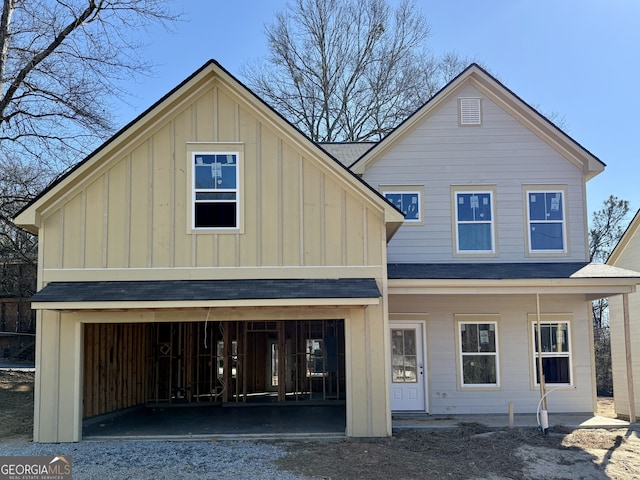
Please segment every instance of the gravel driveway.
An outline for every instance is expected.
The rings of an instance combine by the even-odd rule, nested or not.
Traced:
[[[62,455],[72,457],[72,479],[77,480],[99,479],[116,480],[167,480],[200,478],[207,479],[266,479],[300,480],[310,478],[279,470],[273,461],[286,454],[284,445],[239,441],[218,442],[116,441],[87,442],[59,444],[35,444],[30,442],[13,440],[9,442],[0,442],[0,456]]]

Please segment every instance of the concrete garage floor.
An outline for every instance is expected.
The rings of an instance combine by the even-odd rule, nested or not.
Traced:
[[[235,437],[244,438],[250,437],[281,436],[295,437],[306,436],[344,436],[346,425],[345,405],[296,405],[225,407],[216,406],[164,407],[140,407],[116,414],[85,420],[83,424],[83,440],[123,438],[137,439],[142,438],[182,439],[187,438]]]

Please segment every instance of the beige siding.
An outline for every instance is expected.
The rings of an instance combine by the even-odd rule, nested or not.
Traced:
[[[83,353],[82,326],[67,315],[47,311],[40,313],[37,326],[38,338],[36,346],[36,357],[38,362],[34,387],[34,442],[79,441],[81,434],[82,392],[82,365],[81,358]],[[37,359],[47,359],[42,361]]]
[[[514,118],[472,87],[467,87],[410,132],[366,171],[363,178],[375,188],[385,185],[408,185],[424,187],[423,209],[425,225],[404,225],[390,242],[388,252],[390,262],[486,261],[486,257],[455,256],[452,235],[452,210],[450,190],[452,185],[471,185],[496,189],[494,203],[497,251],[497,261],[541,261],[540,257],[528,257],[525,252],[526,212],[523,202],[523,184],[567,185],[566,203],[568,254],[561,256],[562,260],[584,261],[586,257],[585,232],[584,188],[582,172]],[[462,127],[458,125],[457,96],[482,97],[483,122],[481,127]],[[554,261],[558,256],[550,256]]]
[[[289,139],[280,134],[226,88],[220,84],[202,92],[192,102],[177,110],[173,116],[149,128],[148,133],[113,158],[96,167],[93,172],[73,186],[73,194],[44,213],[47,241],[44,252],[44,280],[49,281],[47,270],[60,268],[81,269],[168,268],[257,266],[261,267],[308,266],[381,265],[383,245],[378,234],[373,242],[365,240],[367,235],[383,230],[383,212],[362,195],[351,191],[347,182]],[[243,231],[230,233],[191,233],[190,203],[191,197],[189,171],[191,159],[187,149],[188,142],[224,142],[243,151],[241,203]]]
[[[376,277],[382,290],[386,279],[384,205],[303,138],[223,82],[211,78],[196,82],[133,126],[126,142],[109,145],[93,159],[90,168],[67,181],[64,192],[52,194],[41,211],[39,282],[68,281],[247,278],[297,278]],[[80,441],[82,415],[91,416],[140,404],[144,399],[141,381],[148,373],[140,363],[146,348],[143,339],[146,321],[203,321],[210,313],[220,319],[345,319],[345,343],[350,346],[347,375],[347,431],[352,436],[389,436],[391,432],[387,386],[385,346],[388,342],[386,305],[382,299],[380,305],[343,310],[330,308],[239,308],[195,312],[184,309],[76,312],[62,314],[46,310],[39,313],[34,441],[43,442]],[[232,232],[193,232],[191,228],[191,153],[211,149],[240,152],[240,228]],[[113,349],[113,358],[105,353]]]
[[[83,209],[83,194],[78,194],[65,205],[64,212],[64,225],[63,236],[64,240],[63,247],[63,262],[64,267],[79,268],[83,267],[83,260],[82,255],[84,248],[84,229],[75,227],[79,222],[82,226],[84,222]]]
[[[44,269],[51,268],[58,268],[62,267],[63,244],[64,230],[62,227],[63,217],[61,211],[56,211],[44,220],[43,230],[45,233],[47,241],[43,246],[44,251],[41,263]]]
[[[148,267],[150,250],[149,239],[149,229],[150,193],[151,189],[149,156],[145,143],[131,152],[130,157],[130,181],[131,191],[129,195],[130,201],[130,231],[129,240],[130,244],[129,267],[136,268]]]

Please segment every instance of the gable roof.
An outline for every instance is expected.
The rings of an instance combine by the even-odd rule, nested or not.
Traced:
[[[581,169],[587,180],[595,176],[604,170],[605,164],[585,148],[565,133],[559,128],[486,71],[474,63],[469,66],[392,131],[373,148],[366,152],[349,167],[356,173],[361,175],[387,151],[409,132],[428,118],[444,104],[453,98],[464,86],[471,85],[503,109],[571,162]]]
[[[634,217],[627,227],[625,231],[606,261],[606,264],[611,265],[615,264],[635,234],[640,231],[640,208],[636,213]]]
[[[404,219],[403,214],[383,196],[317,144],[310,139],[229,72],[216,61],[211,59],[141,114],[121,129],[84,159],[56,179],[15,215],[14,223],[31,232],[37,234],[40,222],[40,213],[43,208],[64,196],[69,185],[75,180],[89,174],[102,160],[116,155],[118,151],[148,132],[150,128],[175,111],[176,105],[188,102],[200,88],[204,88],[214,78],[233,90],[254,107],[263,120],[279,129],[279,132],[307,152],[310,156],[323,159],[332,172],[344,179],[366,198],[382,207],[384,211],[388,240],[397,231]]]

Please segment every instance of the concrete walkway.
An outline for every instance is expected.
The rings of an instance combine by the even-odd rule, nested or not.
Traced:
[[[345,414],[343,405],[328,406],[290,405],[235,408],[206,407],[164,408],[138,408],[116,414],[84,421],[83,440],[131,439],[199,440],[212,438],[227,439],[276,439],[345,438]],[[430,415],[422,413],[403,413],[392,415],[393,432],[404,430],[432,430],[457,428],[460,424],[477,423],[492,429],[505,429],[510,427],[508,415]],[[555,414],[549,413],[549,427],[557,426],[569,429],[588,428],[622,429],[640,431],[640,426],[621,420],[587,414]],[[537,429],[538,425],[535,414],[514,415],[513,427]]]
[[[470,415],[434,415],[403,413],[392,415],[392,426],[394,431],[414,429],[434,429],[453,428],[462,423],[476,423],[484,425],[490,428],[506,428],[510,426],[522,428],[538,428],[538,422],[535,414],[514,414],[513,425],[509,424],[509,416],[504,414]],[[640,429],[639,424],[631,424],[627,421],[589,414],[556,413],[548,412],[549,427],[560,426],[572,429],[581,428],[601,428],[612,429],[616,428],[633,429]]]

